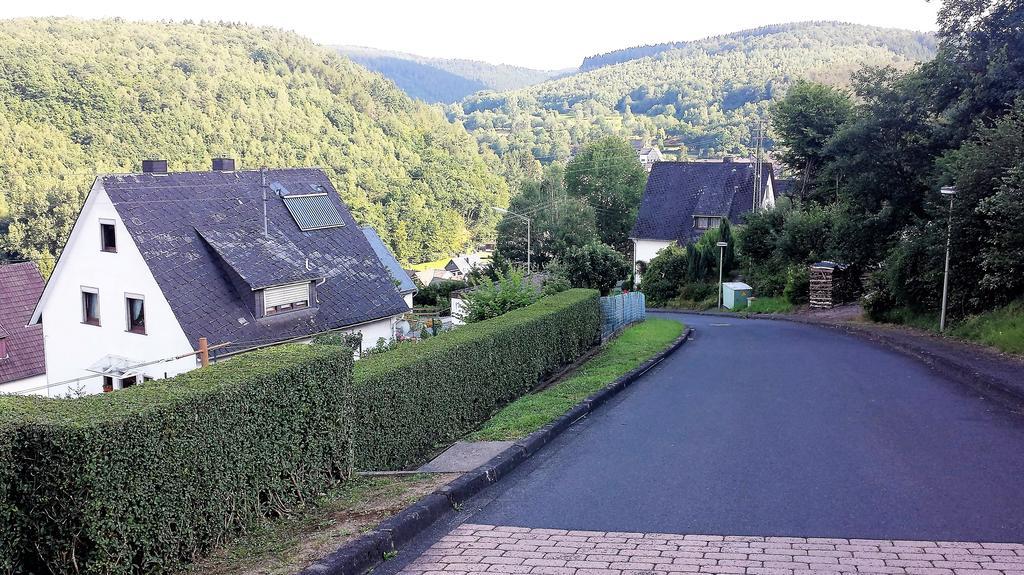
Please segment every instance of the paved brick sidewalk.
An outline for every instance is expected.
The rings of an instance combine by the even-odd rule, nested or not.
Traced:
[[[1024,575],[1024,544],[877,540],[820,538],[687,535],[578,531],[463,524],[444,537],[403,570],[402,575],[446,575],[484,572],[541,575],[666,575],[670,573],[696,573],[742,575],[824,575],[858,573],[897,575]]]

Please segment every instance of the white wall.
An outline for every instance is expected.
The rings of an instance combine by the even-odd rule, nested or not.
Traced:
[[[45,394],[45,390],[36,390],[35,388],[44,387],[47,382],[45,374],[34,376],[0,384],[0,394],[16,394],[25,393],[29,390],[27,393]]]
[[[414,294],[415,293],[411,292],[406,294],[405,295],[404,293],[403,298],[407,306],[410,310],[413,308],[414,303],[413,302]]]
[[[450,316],[451,314],[452,325],[456,326],[465,324],[465,322],[462,318],[469,311],[465,302],[460,296],[453,296],[450,298],[451,310]]]
[[[664,240],[659,240],[637,239],[633,238],[634,250],[633,266],[635,277],[635,282],[639,285],[641,281],[641,274],[637,273],[637,263],[642,260],[648,264],[656,256],[658,252],[675,242]]]
[[[196,348],[187,339],[157,283],[101,184],[97,181],[90,193],[36,311],[42,317],[48,382],[52,384],[66,380],[95,375],[85,369],[108,354],[122,356],[140,363],[188,353]],[[125,293],[144,295],[146,335],[128,332]],[[147,375],[159,379],[196,368],[196,357],[188,357],[138,369]],[[99,289],[100,326],[83,324],[81,286]],[[84,393],[102,392],[102,377],[90,377],[76,383],[56,386],[39,393],[43,395],[60,396],[80,389]],[[100,219],[115,220],[117,253],[102,252],[100,244]]]
[[[391,342],[394,338],[394,325],[401,316],[395,316],[360,325],[353,328],[342,330],[343,332],[348,333],[360,332],[363,336],[362,341],[362,348],[365,350],[376,346],[379,339],[383,337],[387,342]]]

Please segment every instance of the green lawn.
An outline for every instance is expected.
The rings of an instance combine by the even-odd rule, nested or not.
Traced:
[[[483,428],[468,437],[468,441],[507,440],[519,439],[553,421],[591,394],[628,372],[664,349],[682,334],[684,327],[679,321],[657,318],[649,318],[644,322],[627,329],[596,356],[580,367],[572,376],[552,387],[538,393],[525,396],[505,407],[487,422]]]
[[[741,307],[733,311],[761,314],[780,313],[787,313],[793,311],[794,307],[785,297],[778,296],[776,297],[758,297],[754,299],[749,307]]]
[[[1007,353],[1024,354],[1024,299],[1004,307],[970,318],[954,327],[951,331],[953,336],[993,346]]]
[[[424,271],[430,269],[443,269],[446,264],[450,261],[451,257],[447,257],[432,261],[409,265],[407,269],[410,269],[414,271]]]

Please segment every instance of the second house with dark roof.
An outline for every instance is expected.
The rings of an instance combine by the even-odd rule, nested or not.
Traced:
[[[200,338],[206,338],[221,356],[290,341],[308,341],[312,336],[329,331],[361,332],[364,348],[394,337],[394,323],[410,309],[403,297],[412,284],[408,277],[394,277],[401,269],[384,245],[371,245],[377,236],[359,227],[322,169],[287,169],[236,171],[232,160],[214,160],[213,171],[168,173],[164,161],[145,161],[142,174],[100,176],[95,182],[31,319],[44,325],[48,394],[89,393],[117,389],[195,369]]]
[[[773,185],[772,168],[770,164],[762,164],[759,177],[755,163],[738,162],[727,159],[714,162],[659,162],[654,165],[648,178],[636,222],[629,236],[634,244],[634,269],[639,280],[642,268],[664,248],[673,244],[684,245],[694,242],[709,229],[717,228],[722,220],[726,219],[732,224],[741,224],[744,216],[753,211],[774,207],[776,196]]]

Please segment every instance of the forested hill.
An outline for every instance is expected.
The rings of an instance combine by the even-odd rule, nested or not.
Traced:
[[[578,70],[583,72],[636,59],[653,56],[672,50],[684,50],[690,48],[697,48],[712,53],[730,49],[738,42],[755,37],[791,33],[807,35],[809,26],[815,28],[811,35],[827,36],[841,29],[852,31],[859,35],[865,43],[886,49],[894,53],[916,60],[928,60],[934,55],[936,48],[936,39],[933,34],[901,30],[852,25],[836,22],[814,22],[771,25],[695,41],[656,44],[632,47],[586,57]]]
[[[449,108],[450,118],[463,122],[482,143],[500,154],[510,152],[527,153],[546,160],[565,159],[572,147],[609,134],[649,140],[693,156],[747,153],[758,123],[775,99],[781,97],[792,83],[802,78],[838,85],[848,84],[852,73],[866,66],[893,66],[904,70],[920,60],[930,59],[935,52],[935,39],[929,34],[830,22],[815,22],[774,26],[679,45],[642,48],[590,58],[587,65],[598,68],[511,92],[476,94]],[[648,49],[657,54],[607,66],[600,64],[642,55]]]
[[[142,158],[167,158],[172,170],[208,170],[211,156],[237,157],[241,167],[323,166],[359,221],[376,227],[403,261],[417,261],[457,251],[471,241],[492,236],[495,217],[490,207],[507,203],[508,185],[490,169],[465,130],[448,122],[437,110],[411,99],[388,81],[293,33],[238,25],[177,23],[134,23],[117,20],[21,19],[0,21],[0,151],[0,260],[35,259],[47,270],[62,245],[96,172],[138,172]]]
[[[431,103],[453,103],[481,90],[505,91],[518,89],[545,81],[556,76],[559,72],[536,70],[522,67],[492,64],[475,60],[430,58],[404,53],[357,46],[339,46],[336,50],[362,66],[382,74],[393,81],[410,96]]]

